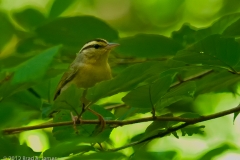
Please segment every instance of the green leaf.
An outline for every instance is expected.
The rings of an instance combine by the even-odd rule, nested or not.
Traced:
[[[169,89],[172,83],[174,76],[175,78],[175,73],[171,74],[173,75],[167,75],[163,77],[160,78],[151,84],[150,85],[151,88],[150,89],[151,97],[152,101],[154,104],[160,99],[164,96]]]
[[[61,92],[61,93],[54,102],[54,106],[53,106],[52,110],[66,109],[71,111],[76,114],[77,113],[75,112],[80,113],[82,106],[82,102],[80,101],[82,96],[83,92],[84,89],[80,88],[77,88],[77,86],[72,84],[71,86],[70,86],[65,90]]]
[[[47,44],[46,44],[41,40],[37,37],[35,36],[31,36],[33,37],[30,37],[20,40],[17,45],[17,52],[23,54],[30,53],[34,51],[41,51],[46,49],[47,48]]]
[[[14,28],[13,26],[7,17],[4,13],[0,12],[0,36],[1,34],[0,43],[0,52],[1,50],[9,41],[12,37],[14,33]],[[2,54],[1,52],[0,54]]]
[[[223,33],[224,37],[225,36],[235,37],[240,36],[240,30],[239,32],[240,22],[240,15],[237,21],[236,21],[225,29]]]
[[[65,157],[70,155],[71,154],[83,153],[91,151],[93,151],[95,150],[92,146],[88,145],[79,145],[79,142],[77,141],[72,141],[68,142],[63,142],[55,146],[53,146],[49,149],[44,152],[43,155],[45,157]]]
[[[8,97],[0,101],[0,128],[4,128],[15,127],[23,126],[34,120],[36,120],[39,116],[41,112],[40,112],[39,108],[36,108],[41,104],[38,104],[42,102],[39,99],[29,100],[29,102],[26,101],[28,100],[24,98],[20,99],[19,95],[13,95],[15,96]],[[26,98],[30,98],[29,97],[30,96],[26,97]],[[31,98],[33,98],[34,97],[30,97]],[[35,101],[36,103],[36,104],[34,103]]]
[[[128,37],[120,39],[119,42],[121,45],[117,48],[116,49],[117,52],[123,54],[121,55],[140,57],[151,57],[151,58],[155,57],[168,56],[172,56],[176,54],[176,52],[182,48],[181,45],[172,39],[161,35],[147,34],[139,34],[132,37]]]
[[[122,99],[123,102],[128,105],[135,108],[152,108],[153,106],[152,102],[151,102],[149,90],[149,85],[145,85],[140,87],[139,87],[135,89],[130,92],[125,96]]]
[[[211,34],[222,34],[224,35],[225,30],[232,25],[236,24],[234,23],[238,21],[239,21],[240,17],[240,13],[235,13],[227,15],[221,17],[220,19],[215,22],[214,23],[211,27],[211,31],[214,32]]]
[[[107,159],[111,160],[109,159],[116,160],[122,160],[127,158],[123,153],[117,152],[96,152],[98,153],[87,154],[89,155],[85,154],[87,155],[83,154],[78,156],[74,156],[67,158],[70,160],[77,160],[81,159],[86,160],[94,160],[92,159],[101,160],[109,160]]]
[[[26,156],[30,156],[35,157],[33,156],[38,156],[41,154],[36,152],[35,152],[29,147],[26,144],[20,145],[17,139],[14,139],[14,140],[8,137],[8,139],[5,135],[4,137],[0,137],[0,148],[1,152],[0,153],[0,157],[12,157],[11,159],[16,159],[20,157]],[[7,158],[3,158],[5,159]]]
[[[50,10],[49,17],[49,18],[53,18],[57,17],[62,13],[72,4],[74,4],[72,3],[76,1],[74,0],[66,0],[68,1],[64,0],[55,0],[52,5]]]
[[[123,102],[132,107],[139,108],[150,108],[154,107],[155,103],[166,93],[170,86],[172,82],[173,76],[168,75],[161,78],[160,78],[153,83],[149,85],[145,85],[137,88],[128,93],[125,97],[122,98]]]
[[[196,89],[196,87],[195,82],[192,81],[184,83],[179,86],[173,88],[162,97],[156,104],[156,109],[159,111],[163,109],[163,108],[168,106],[178,101],[188,97],[193,97],[194,93]]]
[[[32,93],[30,89],[28,90],[24,90],[17,93],[12,96],[11,97],[12,100],[20,105],[22,105],[29,109],[36,110],[40,111],[40,108],[42,104],[40,97],[38,97]]]
[[[192,113],[188,112],[190,113],[185,113],[179,116],[179,117],[184,118],[198,118],[202,116],[197,113]]]
[[[13,17],[20,25],[26,29],[27,29],[31,30],[35,28],[41,24],[46,20],[45,16],[39,11],[32,8],[28,8],[20,12],[17,12],[13,13]]]
[[[162,131],[166,130],[167,128],[171,127],[171,122],[167,121],[155,121],[151,123],[146,129],[144,134],[144,138],[149,137],[153,135],[155,135]],[[159,116],[161,117],[173,117],[173,114],[168,114],[170,113],[163,115]]]
[[[96,139],[94,140],[100,143],[108,139],[110,135],[113,128],[110,128],[106,127],[101,133],[99,130],[101,126],[98,124],[99,125],[94,125],[90,124],[88,125],[84,125],[80,128],[83,129],[84,129],[92,139],[92,140]],[[103,120],[114,120],[115,118],[115,117],[110,111],[105,109],[102,106],[94,105],[90,107],[90,108],[99,114],[105,119]],[[98,117],[96,115],[89,111],[86,111],[83,115],[83,119],[90,119],[88,120],[95,119],[95,121]]]
[[[12,70],[16,71],[13,73],[7,73],[9,74],[7,80],[4,80],[2,84],[0,86],[0,97],[4,98],[9,96],[17,92],[25,89],[42,80],[47,71],[49,66],[52,61],[54,56],[57,54],[60,47],[56,46],[44,51],[41,53],[26,61],[22,63],[18,66],[13,69]]]
[[[240,112],[234,112],[234,113],[233,124],[239,114]]]
[[[175,138],[179,139],[179,137],[176,131],[171,133]]]
[[[185,50],[180,51],[173,59],[183,61],[190,64],[202,64],[213,65],[218,66],[231,67],[235,65],[239,62],[240,56],[239,51],[240,53],[240,48],[238,43],[236,42],[234,38],[224,38],[219,35],[212,35],[198,42]]]
[[[89,89],[88,88],[87,99],[92,101],[96,101],[101,98],[109,96],[122,92],[128,91],[136,87],[136,85],[142,82],[146,79],[154,75],[159,74],[165,70],[166,70],[166,66],[165,62],[146,62],[139,64],[133,65],[127,68],[118,75],[111,80],[106,81],[98,83],[93,87]]]
[[[79,141],[80,144],[80,142],[89,143],[100,143],[108,139],[113,128],[110,128],[106,127],[100,134],[98,131],[99,126],[97,125],[89,124],[85,124],[83,125],[76,125],[75,129],[74,130],[74,126],[70,125],[71,126],[64,126],[54,127],[53,130],[53,134],[56,139],[60,141],[64,141],[69,140],[74,141],[75,139]],[[71,115],[71,112],[67,110],[62,109],[61,111],[56,114],[55,115],[53,121],[56,122],[72,121]],[[104,119],[108,119],[111,120],[115,119],[113,115],[110,111],[106,110],[99,106],[95,105],[90,107],[92,109],[104,117]],[[83,113],[82,119],[92,120],[96,120],[97,118],[98,117],[91,112],[87,110],[84,114]],[[73,111],[72,113],[75,117],[76,115]],[[81,107],[78,108],[81,109]]]
[[[219,146],[206,152],[206,153],[202,156],[197,160],[205,160],[209,159],[209,160],[214,158],[214,157],[218,156],[223,153],[230,150],[231,149],[236,148],[229,144],[223,144]]]
[[[18,84],[22,83],[31,82],[38,80],[38,81],[43,77],[46,72],[48,68],[48,67],[52,61],[54,56],[57,54],[60,47],[61,46],[56,46],[51,48],[50,48],[35,56],[22,64],[15,69],[17,69],[11,81],[13,85],[14,84]]]
[[[204,131],[200,130],[206,127],[202,125],[203,126],[192,126],[186,127],[182,129],[181,128],[182,136],[185,136],[187,133],[188,136],[192,136],[194,134],[203,134]]]
[[[239,20],[240,16],[240,13],[234,13],[232,14],[231,14],[223,16],[213,23],[210,27],[198,30],[197,30],[196,34],[196,38],[199,40],[200,40],[207,37],[208,36],[216,34],[223,34],[224,36],[228,36],[228,35],[224,33],[226,29],[230,27],[232,24],[233,26],[235,22]]]
[[[41,109],[42,113],[41,112],[42,119],[49,119],[49,118],[53,116],[51,115],[53,115],[55,111],[52,110],[53,106],[54,105],[47,102],[43,102],[42,107],[41,105]]]
[[[46,80],[43,81],[32,87],[35,92],[42,98],[47,100],[48,102],[52,102],[56,91],[57,86],[62,76],[63,71],[61,71],[59,75],[59,72],[58,74],[51,72],[50,74],[48,73],[46,74],[51,76],[50,77],[46,76],[45,77]]]
[[[57,44],[61,44],[70,46],[74,46],[78,48],[84,44],[88,41],[97,38],[103,38],[109,41],[112,41],[118,39],[118,35],[117,31],[116,31],[107,24],[99,19],[96,18],[91,16],[79,16],[77,17],[66,17],[55,19],[52,21],[36,29],[36,32],[39,38],[41,38],[47,42],[48,43]]]
[[[195,35],[197,31],[197,28],[194,27],[189,24],[183,24],[181,28],[177,31],[172,32],[172,33],[171,37],[176,41],[182,44],[183,46],[187,46],[195,42],[196,40]]]
[[[138,152],[135,152],[132,158],[130,159],[135,160],[171,160],[176,159],[177,152],[172,150],[172,151],[155,152],[147,152],[143,150],[142,150]]]
[[[79,133],[78,135],[75,130],[73,125],[69,125],[71,126],[63,126],[53,127],[52,133],[55,138],[59,141],[62,141],[71,140],[78,137]],[[54,115],[53,122],[55,123],[57,122],[72,121],[71,114],[71,112],[67,110],[63,110],[63,108],[61,111],[57,112],[58,113]],[[76,125],[76,129],[79,131],[81,131],[80,134],[81,135],[86,134],[84,130],[80,130],[79,128],[81,127],[77,126]],[[73,115],[75,115],[74,112]]]
[[[235,94],[238,93],[238,86],[240,78],[240,76],[236,74],[233,74],[227,71],[224,71],[220,72],[215,72],[212,74],[202,79],[200,79],[197,81],[196,82],[198,87],[197,88],[196,94],[198,95],[203,93],[214,92],[231,92]]]

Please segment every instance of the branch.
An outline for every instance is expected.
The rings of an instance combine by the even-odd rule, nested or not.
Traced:
[[[106,110],[110,110],[118,108],[125,107],[127,105],[125,104],[115,104],[117,105],[113,105],[104,107]]]
[[[127,120],[123,121],[119,120],[105,120],[106,124],[110,125],[110,127],[115,128],[119,126],[121,126],[138,123],[153,121],[171,121],[184,122],[188,122],[192,120],[191,118],[172,117],[162,117],[156,116],[155,118],[153,117],[148,117],[131,120]],[[62,126],[66,126],[73,125],[73,121],[66,121],[68,122],[64,122],[52,123],[44,124],[32,126],[20,127],[3,129],[2,132],[6,134],[9,134],[18,133],[22,131],[32,130],[39,129],[54,127]],[[98,120],[81,120],[80,124],[76,124],[76,125],[95,124],[100,124],[100,121]]]
[[[218,118],[235,112],[239,112],[240,110],[240,104],[239,106],[232,109],[227,110],[206,116],[202,116],[198,118],[192,118],[172,117],[162,117],[158,116],[154,117],[148,117],[131,120],[127,120],[123,121],[119,120],[105,120],[106,124],[110,125],[110,127],[115,128],[119,126],[121,126],[138,123],[153,121],[170,121],[181,122],[185,122],[189,125],[212,119]],[[66,126],[73,125],[73,121],[66,121],[68,122],[64,122],[52,123],[44,124],[32,126],[23,127],[11,128],[3,129],[2,132],[6,134],[9,134],[18,133],[22,131],[32,130],[46,128],[61,126]],[[81,120],[81,124],[77,124],[77,125],[94,124],[100,124],[100,121],[98,120]],[[171,132],[166,133],[167,134],[171,133],[172,131],[171,129]],[[165,131],[167,132],[169,130]],[[141,143],[143,142],[138,142]]]
[[[175,127],[169,128],[164,132],[161,132],[155,135],[149,137],[145,139],[131,143],[121,147],[113,149],[109,149],[108,151],[116,151],[124,149],[132,146],[146,142],[152,140],[156,138],[160,138],[170,134],[171,133],[183,128],[187,126],[195,124],[201,122],[206,121],[228,115],[233,113],[238,112],[240,111],[240,105],[237,106],[237,107],[227,110],[213,114],[206,116],[202,116],[198,118],[194,118],[180,125]]]
[[[170,86],[170,88],[174,88],[174,87],[178,86],[183,83],[186,82],[194,80],[199,79],[210,74],[214,72],[215,71],[211,69],[211,70],[204,71],[195,75],[193,75],[182,80],[175,83]]]

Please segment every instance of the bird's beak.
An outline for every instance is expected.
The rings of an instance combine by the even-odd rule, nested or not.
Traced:
[[[111,49],[116,47],[120,45],[121,44],[115,43],[107,43],[109,44],[105,47],[108,49]]]

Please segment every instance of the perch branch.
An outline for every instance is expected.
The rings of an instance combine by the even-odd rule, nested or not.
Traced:
[[[240,110],[240,104],[239,106],[231,109],[220,112],[213,114],[208,115],[206,116],[202,116],[198,118],[191,118],[171,117],[162,117],[158,116],[154,117],[148,117],[131,120],[123,120],[125,121],[117,120],[106,120],[106,124],[109,125],[114,128],[120,126],[121,126],[138,123],[153,121],[169,121],[184,122],[188,124],[189,125],[212,119],[218,118],[226,115],[231,114],[235,112],[239,112]],[[17,133],[23,131],[39,129],[54,127],[61,126],[68,126],[73,124],[73,122],[71,121],[66,121],[68,122],[63,122],[53,123],[43,124],[39,125],[22,127],[12,128],[3,129],[2,132],[6,134],[10,134]],[[81,125],[90,124],[98,124],[101,122],[98,120],[81,120]]]
[[[109,149],[108,151],[116,151],[124,149],[135,145],[140,144],[145,142],[150,141],[154,139],[163,137],[170,134],[171,133],[183,128],[187,126],[195,124],[200,122],[207,121],[213,119],[214,119],[228,115],[233,113],[238,112],[240,111],[240,105],[237,106],[237,107],[227,110],[213,114],[206,116],[202,116],[198,118],[189,119],[189,121],[184,123],[180,125],[175,127],[169,128],[164,132],[161,132],[157,134],[144,139],[139,141],[136,141],[121,147],[113,149]]]

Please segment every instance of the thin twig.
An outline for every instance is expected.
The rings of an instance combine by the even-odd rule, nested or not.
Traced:
[[[108,110],[119,108],[126,106],[126,104],[115,104],[117,105],[113,105],[104,107],[107,111]]]
[[[187,126],[195,124],[200,122],[207,121],[213,119],[214,119],[240,111],[240,105],[237,106],[237,107],[227,110],[213,114],[206,116],[202,116],[198,118],[194,118],[189,121],[184,123],[180,125],[175,127],[169,128],[164,132],[161,132],[155,135],[149,137],[145,139],[131,143],[121,147],[113,149],[109,149],[108,151],[116,151],[124,149],[132,146],[146,142],[154,139],[163,137],[170,134],[171,133],[183,128]]]
[[[149,93],[149,98],[152,109],[152,114],[153,118],[156,117],[156,111],[152,100],[151,89],[151,83],[149,86],[148,95]]]
[[[215,71],[211,69],[211,70],[204,71],[195,75],[189,77],[185,79],[182,79],[182,80],[172,84],[170,87],[171,88],[173,88],[185,82],[191,81],[197,79],[199,79],[210,74],[214,72]]]

